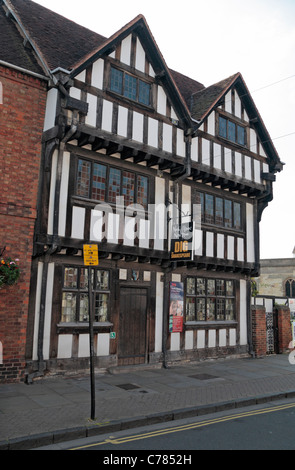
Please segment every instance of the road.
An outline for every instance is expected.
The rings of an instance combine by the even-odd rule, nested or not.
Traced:
[[[105,456],[119,457],[122,452],[127,455],[125,451],[131,451],[130,456],[135,456],[140,451],[150,451],[150,454],[145,452],[146,456],[155,454],[155,451],[169,451],[166,455],[189,455],[187,451],[210,450],[295,450],[295,401],[286,400],[263,405],[235,410],[230,410],[220,413],[173,422],[120,432],[110,436],[105,435],[44,448],[50,450],[100,451],[101,460],[106,450]],[[158,462],[147,462],[153,465]],[[191,452],[192,458],[196,455]]]

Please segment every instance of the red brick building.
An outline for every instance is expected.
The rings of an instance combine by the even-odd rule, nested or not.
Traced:
[[[12,286],[3,286],[0,291],[0,382],[20,380],[24,377],[25,363],[25,352],[32,252],[36,212],[41,149],[41,139],[43,128],[47,88],[47,82],[42,69],[29,48],[24,47],[23,38],[14,18],[6,15],[5,5],[1,5],[0,11],[1,48],[0,59],[0,179],[1,183],[0,204],[0,253],[6,248],[1,258],[19,259],[21,273],[18,283]]]

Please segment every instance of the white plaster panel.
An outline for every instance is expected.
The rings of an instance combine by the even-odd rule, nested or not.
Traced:
[[[136,45],[136,51],[135,68],[140,71],[144,73],[145,71],[145,52],[139,39],[140,38],[137,38]]]
[[[73,205],[72,214],[72,227],[71,238],[83,240],[84,238],[85,213],[85,208],[74,206]]]
[[[57,355],[58,359],[68,359],[72,357],[72,350],[73,336],[71,335],[59,335],[58,340],[58,353]]]
[[[109,212],[108,217],[107,237],[109,243],[118,243],[119,234],[120,222],[120,215],[118,214],[110,213]]]
[[[110,350],[110,335],[106,333],[104,334],[98,334],[97,337],[97,356],[103,357],[104,356],[109,356]]]
[[[251,157],[245,156],[245,177],[247,180],[251,180],[252,178],[251,160]]]
[[[247,334],[247,283],[245,280],[241,280],[240,283],[240,345],[247,345],[248,341]]]
[[[255,153],[257,153],[257,137],[256,133],[254,129],[250,129],[250,150]]]
[[[52,88],[47,94],[46,109],[45,113],[44,126],[44,131],[50,129],[55,126],[56,108],[57,105],[58,91],[56,88]]]
[[[206,139],[202,139],[202,164],[206,165],[210,165],[210,141]]]
[[[201,230],[195,230],[195,235],[194,239],[195,243],[194,245],[195,255],[200,256],[204,255],[203,254],[203,231]]]
[[[113,107],[113,103],[106,100],[103,100],[103,104],[102,121],[102,129],[108,132],[110,132],[112,131],[112,127]]]
[[[222,259],[224,259],[224,235],[222,234],[217,234],[217,258]]]
[[[40,262],[38,264],[37,274],[36,293],[35,315],[34,324],[33,345],[32,360],[37,360],[38,358],[38,333],[39,329],[40,309],[41,295],[42,281],[42,277],[44,264]]]
[[[232,173],[232,154],[231,150],[227,149],[225,149],[224,158],[224,168],[226,172],[231,173]]]
[[[257,183],[261,183],[261,172],[260,161],[254,159],[254,181]]]
[[[205,330],[198,330],[197,335],[197,349],[204,349],[205,347]]]
[[[150,221],[141,219],[140,221],[139,228],[139,247],[142,248],[149,248],[150,236]]]
[[[140,142],[143,142],[143,129],[144,117],[142,114],[135,112],[133,112],[133,129],[132,136],[133,140]]]
[[[102,241],[102,236],[103,216],[103,212],[98,210],[91,210],[90,234],[90,240],[93,241]]]
[[[198,161],[198,137],[192,139],[191,156],[191,157],[193,161]]]
[[[216,330],[212,330],[210,329],[208,333],[208,347],[211,348],[216,347]]]
[[[236,176],[242,177],[242,155],[240,153],[236,152],[235,153],[235,172]]]
[[[214,255],[214,234],[211,232],[207,232],[206,235],[206,256],[209,257],[213,257]]]
[[[52,235],[53,233],[54,210],[55,195],[56,181],[57,162],[58,156],[58,150],[54,150],[52,157],[51,172],[51,176],[50,193],[49,198],[48,219],[48,226],[47,231],[49,235]]]
[[[88,113],[86,116],[85,121],[86,125],[88,125],[92,127],[96,127],[97,115],[97,97],[93,95],[88,93],[87,96],[87,103],[89,104]]]
[[[172,126],[169,125],[165,123],[163,125],[163,150],[167,152],[172,153]]]
[[[232,346],[236,346],[236,329],[230,329],[229,334],[229,345]]]
[[[194,346],[193,343],[193,331],[190,330],[185,332],[185,350],[192,350]]]
[[[157,353],[162,351],[162,336],[163,308],[163,282],[161,281],[162,277],[162,273],[156,273],[156,307],[155,330],[155,352]]]
[[[221,146],[218,144],[214,143],[213,145],[214,159],[214,168],[222,170],[221,169]]]
[[[103,88],[104,67],[104,59],[100,59],[93,63],[92,71],[92,75],[91,82],[92,86],[102,90]]]
[[[69,178],[70,156],[70,152],[64,152],[63,159],[62,171],[61,182],[60,194],[59,211],[59,221],[58,234],[63,237],[65,236],[66,222],[67,205],[68,195],[68,182]]]
[[[227,258],[230,260],[234,260],[234,237],[230,236],[228,236],[227,239]]]
[[[71,87],[69,91],[71,97],[75,99],[80,100],[81,98],[81,90],[77,88],[73,87]]]
[[[232,105],[231,90],[226,94],[225,99],[225,111],[229,113],[232,113]]]
[[[219,347],[225,347],[226,345],[226,329],[223,329],[219,330]]]
[[[43,344],[43,354],[44,360],[49,360],[50,342],[51,326],[52,308],[53,286],[54,281],[54,277],[55,263],[48,263],[48,270],[46,290],[45,307],[44,329]]]
[[[124,245],[129,246],[134,246],[135,230],[135,223],[136,219],[133,217],[125,217],[124,236]]]
[[[170,350],[173,351],[179,351],[180,349],[180,333],[171,333],[171,343]]]
[[[158,90],[157,105],[157,111],[159,114],[166,115],[166,108],[167,98],[163,88],[160,86],[158,86]]]
[[[178,156],[185,157],[185,146],[184,137],[184,133],[182,129],[177,129],[177,154]]]
[[[132,35],[128,35],[125,39],[124,38],[121,44],[121,54],[120,61],[125,64],[129,66],[130,66],[131,60],[131,45]]]
[[[237,261],[243,262],[244,260],[244,239],[242,238],[238,238],[237,241]]]
[[[128,109],[124,107],[120,106],[119,105],[118,112],[118,120],[117,131],[118,135],[125,137],[127,137],[128,117]]]
[[[235,97],[235,116],[239,118],[243,117],[241,115],[242,111],[241,102],[240,98],[236,90],[235,91],[234,93]]]
[[[81,334],[79,335],[78,348],[78,357],[80,358],[85,357],[89,357],[90,353],[89,336],[89,334]]]
[[[215,113],[214,111],[208,116],[207,125],[208,126],[207,128],[208,134],[215,136]]]
[[[250,204],[246,204],[246,223],[247,245],[247,262],[251,263],[255,262],[255,258],[254,237],[254,210],[252,205]]]
[[[148,118],[148,145],[149,145],[153,147],[158,148],[158,121],[152,118]]]

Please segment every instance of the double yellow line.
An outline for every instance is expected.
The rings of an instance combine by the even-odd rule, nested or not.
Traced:
[[[222,417],[184,425],[165,429],[157,430],[146,433],[134,435],[129,436],[116,439],[109,438],[101,442],[78,447],[69,450],[78,450],[104,445],[106,444],[119,445],[139,440],[147,439],[169,434],[195,429],[202,427],[229,421],[234,420],[238,418],[242,418],[264,414],[289,409],[295,407],[295,403],[265,408],[254,411],[250,411]]]

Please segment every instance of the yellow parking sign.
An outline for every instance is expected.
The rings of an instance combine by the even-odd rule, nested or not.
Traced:
[[[98,246],[96,245],[85,245],[83,246],[84,260],[84,265],[87,266],[98,266],[99,264],[98,250]]]

